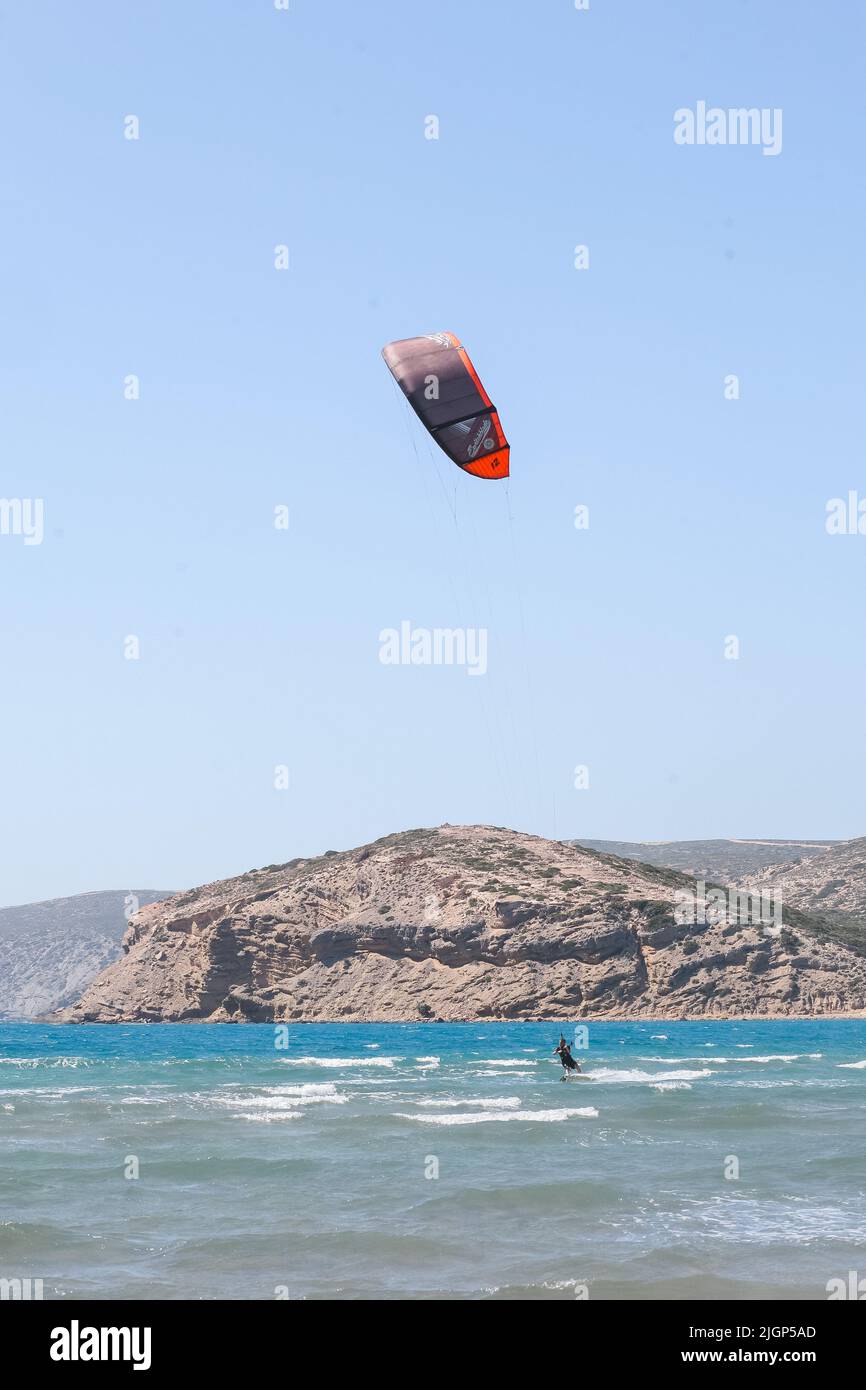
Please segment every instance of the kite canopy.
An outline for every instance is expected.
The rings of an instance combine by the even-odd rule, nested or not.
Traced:
[[[384,360],[413,408],[435,441],[455,464],[474,476],[489,479],[508,478],[510,448],[500,424],[498,415],[465,350],[453,333],[439,333],[392,342],[383,349]]]

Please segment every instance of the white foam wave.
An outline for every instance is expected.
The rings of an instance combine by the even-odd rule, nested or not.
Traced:
[[[0,1058],[0,1065],[7,1065],[22,1068],[50,1068],[65,1067],[76,1068],[80,1066],[85,1067],[92,1065],[88,1058],[76,1056],[24,1058]]]
[[[519,1097],[502,1097],[486,1099],[476,1097],[461,1099],[450,1097],[448,1098],[439,1098],[421,1099],[416,1102],[420,1107],[444,1109],[459,1106],[473,1106],[481,1109],[498,1110],[496,1109],[508,1110],[519,1109],[521,1102]]]
[[[264,1123],[269,1123],[295,1120],[301,1118],[301,1112],[281,1112],[277,1113],[265,1112],[266,1113],[238,1111],[234,1113],[234,1118],[241,1119],[249,1122]]]
[[[490,1069],[483,1069],[473,1073],[477,1077],[496,1077],[502,1080],[506,1078],[510,1081],[517,1077],[532,1077],[531,1071],[523,1071],[513,1070],[506,1073]]]
[[[338,1092],[334,1084],[304,1084],[295,1086],[265,1087],[258,1093],[236,1093],[218,1094],[213,1097],[214,1103],[234,1110],[288,1112],[295,1111],[297,1107],[315,1104],[345,1104],[348,1098]]]
[[[46,1084],[42,1086],[26,1087],[12,1087],[0,1089],[0,1095],[8,1095],[17,1097],[30,1096],[36,1096],[46,1100],[55,1100],[62,1099],[67,1095],[96,1092],[97,1088],[93,1086],[83,1086],[53,1087]]]
[[[743,1063],[753,1063],[762,1064],[777,1061],[788,1063],[799,1060],[818,1060],[822,1058],[823,1054],[819,1052],[818,1053],[800,1054],[772,1054],[764,1056],[757,1056],[748,1058],[734,1059],[738,1062]]]
[[[663,1073],[652,1073],[636,1069],[627,1070],[613,1069],[601,1069],[588,1074],[595,1080],[605,1080],[613,1082],[630,1083],[654,1083],[676,1081],[690,1081],[713,1075],[713,1071],[708,1068],[698,1070],[686,1070]]]
[[[511,1120],[548,1123],[559,1122],[576,1116],[595,1118],[599,1115],[594,1107],[573,1108],[568,1108],[533,1111],[521,1110],[498,1111],[490,1110],[477,1112],[441,1115],[405,1114],[400,1113],[399,1117],[423,1123],[448,1127]]]
[[[268,1094],[292,1098],[298,1104],[322,1103],[345,1103],[347,1098],[339,1092],[333,1083],[304,1083],[297,1085],[286,1085],[265,1088]]]
[[[713,1238],[733,1242],[740,1248],[745,1243],[760,1247],[778,1243],[794,1246],[804,1246],[813,1242],[822,1249],[831,1241],[844,1242],[851,1247],[860,1244],[866,1239],[866,1224],[861,1206],[852,1208],[843,1203],[798,1202],[795,1207],[790,1197],[782,1197],[777,1201],[753,1199],[744,1196],[699,1200],[689,1203],[691,1220],[701,1223]]]
[[[727,1062],[728,1058],[684,1057],[665,1057],[654,1055],[640,1055],[635,1059],[640,1062],[655,1063],[670,1066],[680,1065],[688,1063],[698,1063],[703,1067],[710,1065],[720,1065]]]
[[[332,1057],[322,1058],[306,1056],[298,1058],[283,1058],[277,1059],[285,1065],[292,1066],[315,1066],[323,1068],[344,1070],[355,1067],[374,1067],[393,1068],[395,1063],[403,1061],[402,1057],[351,1058],[353,1057],[336,1058]]]
[[[682,1057],[638,1056],[639,1061],[660,1063],[666,1065],[674,1065],[686,1063],[699,1063],[703,1065],[719,1066],[731,1064],[765,1064],[776,1061],[787,1063],[799,1060],[817,1060],[822,1058],[823,1053],[812,1053],[808,1054],[773,1054],[762,1056],[755,1056],[748,1058],[731,1058],[720,1056],[709,1058],[704,1056],[696,1057]]]
[[[509,1068],[524,1067],[531,1065],[526,1058],[517,1060],[513,1059],[480,1059],[482,1064],[488,1066],[496,1066]]]
[[[751,1089],[765,1089],[788,1088],[797,1087],[803,1084],[792,1080],[772,1079],[760,1079],[758,1080],[740,1080],[730,1082],[734,1086]]]

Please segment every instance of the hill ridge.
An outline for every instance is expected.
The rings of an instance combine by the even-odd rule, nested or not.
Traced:
[[[74,1021],[166,1020],[207,1021],[473,1019],[496,1018],[774,1016],[866,1010],[866,959],[833,937],[832,926],[795,909],[783,931],[752,923],[683,921],[681,900],[697,892],[695,880],[679,871],[500,827],[446,825],[393,833],[358,848],[287,861],[193,889],[144,907],[132,917],[123,944],[124,956],[100,975],[64,1017]]]

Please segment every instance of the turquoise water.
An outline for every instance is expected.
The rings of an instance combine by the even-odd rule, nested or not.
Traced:
[[[557,1024],[289,1025],[285,1040],[272,1026],[0,1026],[0,1277],[42,1278],[46,1298],[575,1298],[585,1284],[590,1298],[826,1297],[826,1281],[866,1267],[866,1021],[592,1024],[581,1060],[590,1079],[563,1084],[554,1058]]]

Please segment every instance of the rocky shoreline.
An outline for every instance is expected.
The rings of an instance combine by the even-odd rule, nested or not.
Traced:
[[[442,827],[400,833],[355,850],[267,867],[144,907],[129,921],[121,959],[107,968],[60,1018],[71,1022],[259,1022],[282,1021],[377,1022],[638,1019],[659,1020],[861,1016],[866,1010],[866,960],[854,941],[837,940],[826,923],[798,910],[772,931],[750,921],[682,921],[681,901],[698,890],[694,880],[676,871],[491,826]]]

